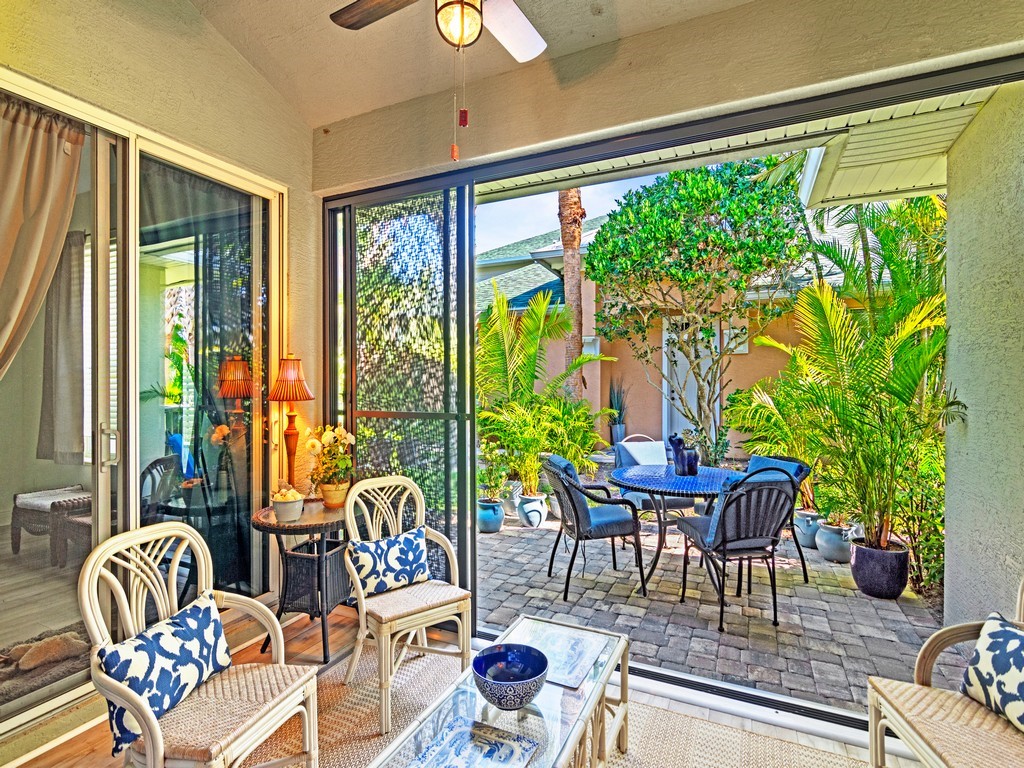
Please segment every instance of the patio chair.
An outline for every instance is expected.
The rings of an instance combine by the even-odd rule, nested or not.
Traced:
[[[553,455],[544,461],[543,468],[563,512],[549,562],[548,576],[552,578],[554,560],[563,533],[574,541],[563,592],[563,600],[568,600],[568,590],[573,567],[581,542],[603,539],[610,539],[613,569],[617,569],[615,537],[631,538],[635,553],[635,561],[640,574],[641,591],[644,596],[648,595],[641,548],[639,512],[636,504],[625,498],[613,498],[609,487],[598,484],[583,484],[573,464],[560,456]],[[598,506],[591,507],[587,500],[596,502]]]
[[[59,488],[14,494],[10,530],[10,538],[12,553],[16,555],[20,552],[23,531],[32,535],[49,535],[50,565],[58,565],[59,536],[55,535],[60,518],[68,514],[90,511],[92,502],[91,491],[85,490],[81,484]]]
[[[799,459],[786,456],[769,456],[751,455],[747,468],[747,473],[766,468],[780,468],[786,470],[794,478],[799,492],[799,487],[810,474],[810,466]],[[795,531],[795,513],[796,497],[790,517],[789,526],[790,535],[795,545],[800,559],[805,583],[809,583],[809,576],[805,557]]]
[[[773,625],[778,627],[777,594],[775,564],[775,551],[781,538],[781,534],[790,517],[797,488],[794,478],[784,468],[770,467],[749,473],[722,490],[711,515],[680,518],[677,524],[684,535],[684,552],[680,603],[685,602],[689,554],[691,547],[698,550],[719,598],[719,632],[724,631],[725,588],[728,561],[762,560],[768,569],[773,601]]]
[[[398,476],[363,479],[352,486],[347,496],[345,510],[346,531],[350,541],[344,552],[344,559],[359,620],[359,626],[345,681],[349,685],[354,678],[366,637],[371,634],[377,645],[380,695],[380,726],[382,735],[391,731],[391,682],[410,649],[417,653],[431,653],[460,657],[463,670],[469,666],[471,651],[471,593],[459,587],[457,560],[452,545],[444,535],[425,525],[425,501],[421,490],[411,479]],[[458,650],[452,650],[427,645],[426,628],[448,621],[455,622],[458,635]],[[426,541],[440,548],[447,563],[448,581],[432,578],[426,565]],[[421,575],[414,575],[408,556],[415,543],[395,538],[422,529],[424,536]],[[399,547],[403,553],[402,574],[389,555]]]
[[[286,722],[298,714],[301,722],[301,751],[260,765],[266,768],[300,763],[310,768],[318,766],[316,667],[284,664],[284,639],[280,624],[269,609],[252,598],[214,590],[211,553],[196,530],[179,521],[167,521],[115,535],[98,545],[87,557],[79,578],[78,595],[84,622],[92,643],[90,669],[94,685],[110,704],[111,728],[126,753],[125,765],[141,768],[158,766],[235,768]],[[226,664],[227,649],[218,638],[219,623],[210,603],[218,610],[231,608],[248,615],[264,627],[272,637],[272,664]],[[178,611],[178,570],[187,549],[197,570],[200,598]],[[114,644],[115,629],[106,623],[114,603],[121,635],[126,641]],[[131,741],[125,730],[141,734]],[[152,675],[147,687],[142,680]]]

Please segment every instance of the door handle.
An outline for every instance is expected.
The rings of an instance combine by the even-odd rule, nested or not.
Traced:
[[[100,427],[100,454],[109,453],[108,458],[101,458],[99,470],[105,473],[110,466],[119,464],[121,457],[121,440],[119,430],[109,428],[107,424],[101,422]],[[111,442],[113,442],[114,450],[110,451]]]

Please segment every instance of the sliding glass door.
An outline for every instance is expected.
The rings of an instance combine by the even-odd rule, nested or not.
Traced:
[[[428,524],[445,534],[456,545],[463,583],[469,580],[472,468],[469,462],[471,438],[469,291],[469,218],[468,191],[465,187],[435,191],[401,199],[357,201],[331,209],[327,225],[336,281],[332,303],[337,310],[337,339],[327,359],[343,361],[335,388],[334,414],[355,432],[357,477],[398,474],[413,478],[426,495]]]
[[[80,568],[89,549],[109,535],[117,517],[120,478],[118,474],[121,359],[117,317],[121,308],[124,162],[124,141],[101,130],[0,92],[0,360],[0,402],[4,402],[5,438],[0,444],[0,641],[0,730],[5,730],[30,710],[58,699],[88,681],[88,641],[78,608],[76,586]]]
[[[143,153],[139,165],[139,388],[140,524],[145,525],[169,519],[182,519],[200,531],[213,553],[215,585],[250,595],[260,594],[265,588],[262,536],[253,536],[250,521],[252,509],[262,498],[264,463],[261,372],[266,370],[266,284],[268,200],[233,188]]]

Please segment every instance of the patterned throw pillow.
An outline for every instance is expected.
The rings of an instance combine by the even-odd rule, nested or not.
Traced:
[[[398,535],[374,541],[352,541],[348,543],[350,557],[365,596],[377,594],[416,583],[426,581],[430,578],[427,557],[425,526],[420,527]],[[349,604],[355,604],[355,593],[353,589]]]
[[[964,675],[960,690],[971,698],[1006,718],[1018,729],[1024,731],[1024,631],[1008,621],[998,613],[992,613],[984,624],[974,652]]]
[[[183,698],[214,674],[228,668],[232,663],[218,610],[212,592],[204,591],[195,601],[166,620],[156,623],[134,637],[98,651],[99,663],[106,674],[126,685],[145,700],[158,718],[179,703]],[[109,724],[114,738],[113,756],[118,754],[141,735],[141,729],[135,718],[123,708],[108,701]]]

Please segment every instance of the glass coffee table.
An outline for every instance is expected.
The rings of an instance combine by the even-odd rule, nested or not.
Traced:
[[[497,643],[523,643],[540,649],[549,658],[549,675],[539,695],[529,706],[517,711],[503,712],[487,702],[476,688],[471,668],[462,673],[454,683],[385,749],[369,768],[409,768],[421,766],[487,765],[538,768],[601,766],[607,764],[607,751],[612,744],[625,754],[628,744],[628,640],[624,635],[522,615],[498,638]],[[482,739],[490,746],[486,757],[473,762],[465,743],[471,739]],[[618,664],[620,671],[618,697],[612,697],[606,690]]]

